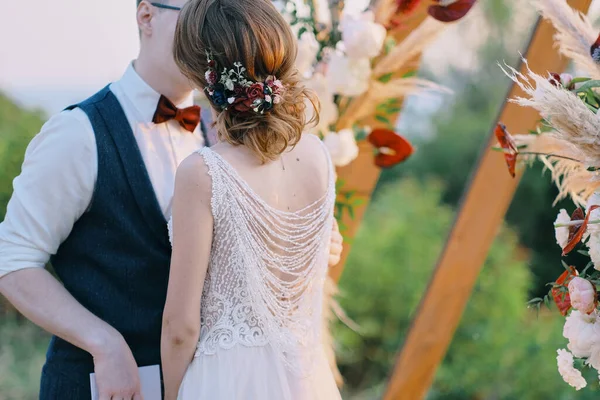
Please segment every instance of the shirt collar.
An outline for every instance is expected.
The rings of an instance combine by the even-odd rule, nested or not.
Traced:
[[[136,71],[132,61],[129,65],[121,78],[115,84],[119,85],[124,95],[130,100],[132,104],[138,111],[144,122],[148,122],[152,121],[161,94],[156,91],[142,79]],[[194,105],[192,93],[183,100],[183,101],[175,105],[179,108],[184,108]]]

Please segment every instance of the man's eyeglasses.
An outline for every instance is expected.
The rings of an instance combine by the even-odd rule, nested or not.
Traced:
[[[181,7],[173,6],[155,2],[151,2],[150,4],[158,8],[166,9],[171,10],[180,11],[181,9]]]

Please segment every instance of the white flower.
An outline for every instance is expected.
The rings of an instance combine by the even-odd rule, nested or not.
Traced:
[[[568,225],[564,227],[555,227],[555,234],[556,240],[560,247],[564,249],[568,242],[569,234],[569,230]],[[571,222],[571,218],[565,209],[561,209],[555,221],[555,224],[563,224]]]
[[[329,126],[337,121],[338,117],[338,108],[334,101],[334,96],[324,75],[316,72],[311,78],[311,79],[305,82],[305,86],[315,92],[320,102],[320,119],[318,125],[308,130],[311,132],[325,134],[329,132]],[[306,99],[306,110],[307,114],[306,119],[308,121],[312,118],[314,111],[313,105]]]
[[[589,356],[585,362],[586,364],[591,366],[598,371],[600,371],[600,345],[597,344],[592,347],[592,351],[590,357]]]
[[[569,282],[568,287],[571,304],[573,308],[583,313],[590,313],[596,308],[596,291],[593,285],[589,280],[579,277],[575,277]]]
[[[600,192],[595,192],[588,200],[586,207],[586,212],[589,212],[591,206],[595,205],[600,207]],[[600,233],[600,224],[590,223],[588,225],[586,235],[589,234]],[[599,208],[592,211],[590,215],[589,222],[600,220],[600,208]]]
[[[341,23],[342,38],[348,57],[357,59],[364,58],[373,58],[379,55],[383,47],[387,32],[384,26],[374,22],[375,19],[372,11],[368,11],[358,15],[345,15]]]
[[[588,252],[596,270],[600,270],[600,233],[593,233],[589,238],[586,244],[588,248]]]
[[[316,57],[319,50],[319,44],[315,36],[312,32],[306,31],[301,35],[298,41],[298,49],[295,63],[297,68],[300,73],[304,76],[309,72],[311,68],[316,62]]]
[[[368,58],[356,59],[351,59],[340,52],[336,50],[331,56],[329,62],[326,76],[333,93],[351,97],[360,95],[367,91],[372,71],[371,70],[370,60]]]
[[[288,2],[288,4],[292,3],[295,7],[296,13],[297,18],[303,19],[308,18],[310,18],[311,14],[311,9],[309,5],[303,0],[293,0]]]
[[[359,151],[353,131],[350,129],[344,129],[337,133],[331,132],[325,136],[323,140],[325,145],[329,151],[334,165],[341,167],[347,165],[355,159],[358,155]]]
[[[232,80],[231,79],[227,79],[225,82],[225,85],[228,90],[232,91],[234,88],[234,84]]]
[[[568,349],[572,352],[575,357],[584,358],[591,356],[593,346],[600,343],[600,324],[598,321],[596,311],[589,315],[573,310],[567,318],[563,330],[563,336],[569,340]]]
[[[584,388],[587,384],[580,371],[573,366],[573,355],[567,351],[563,349],[559,349],[557,352],[557,362],[558,370],[564,381],[573,387],[577,390]]]
[[[561,73],[563,74],[560,74],[561,83],[563,86],[563,87],[567,88],[573,79],[573,77],[571,74],[565,73]]]

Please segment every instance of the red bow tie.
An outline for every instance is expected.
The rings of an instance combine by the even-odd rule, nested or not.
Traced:
[[[173,119],[179,122],[182,127],[190,132],[194,132],[195,129],[200,121],[200,107],[196,105],[181,109],[177,108],[168,98],[161,94],[152,122],[158,124]]]

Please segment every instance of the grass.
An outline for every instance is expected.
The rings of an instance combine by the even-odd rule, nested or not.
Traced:
[[[34,400],[38,399],[40,372],[45,359],[45,352],[49,339],[49,335],[28,321],[9,315],[2,315],[0,321],[0,400]]]

